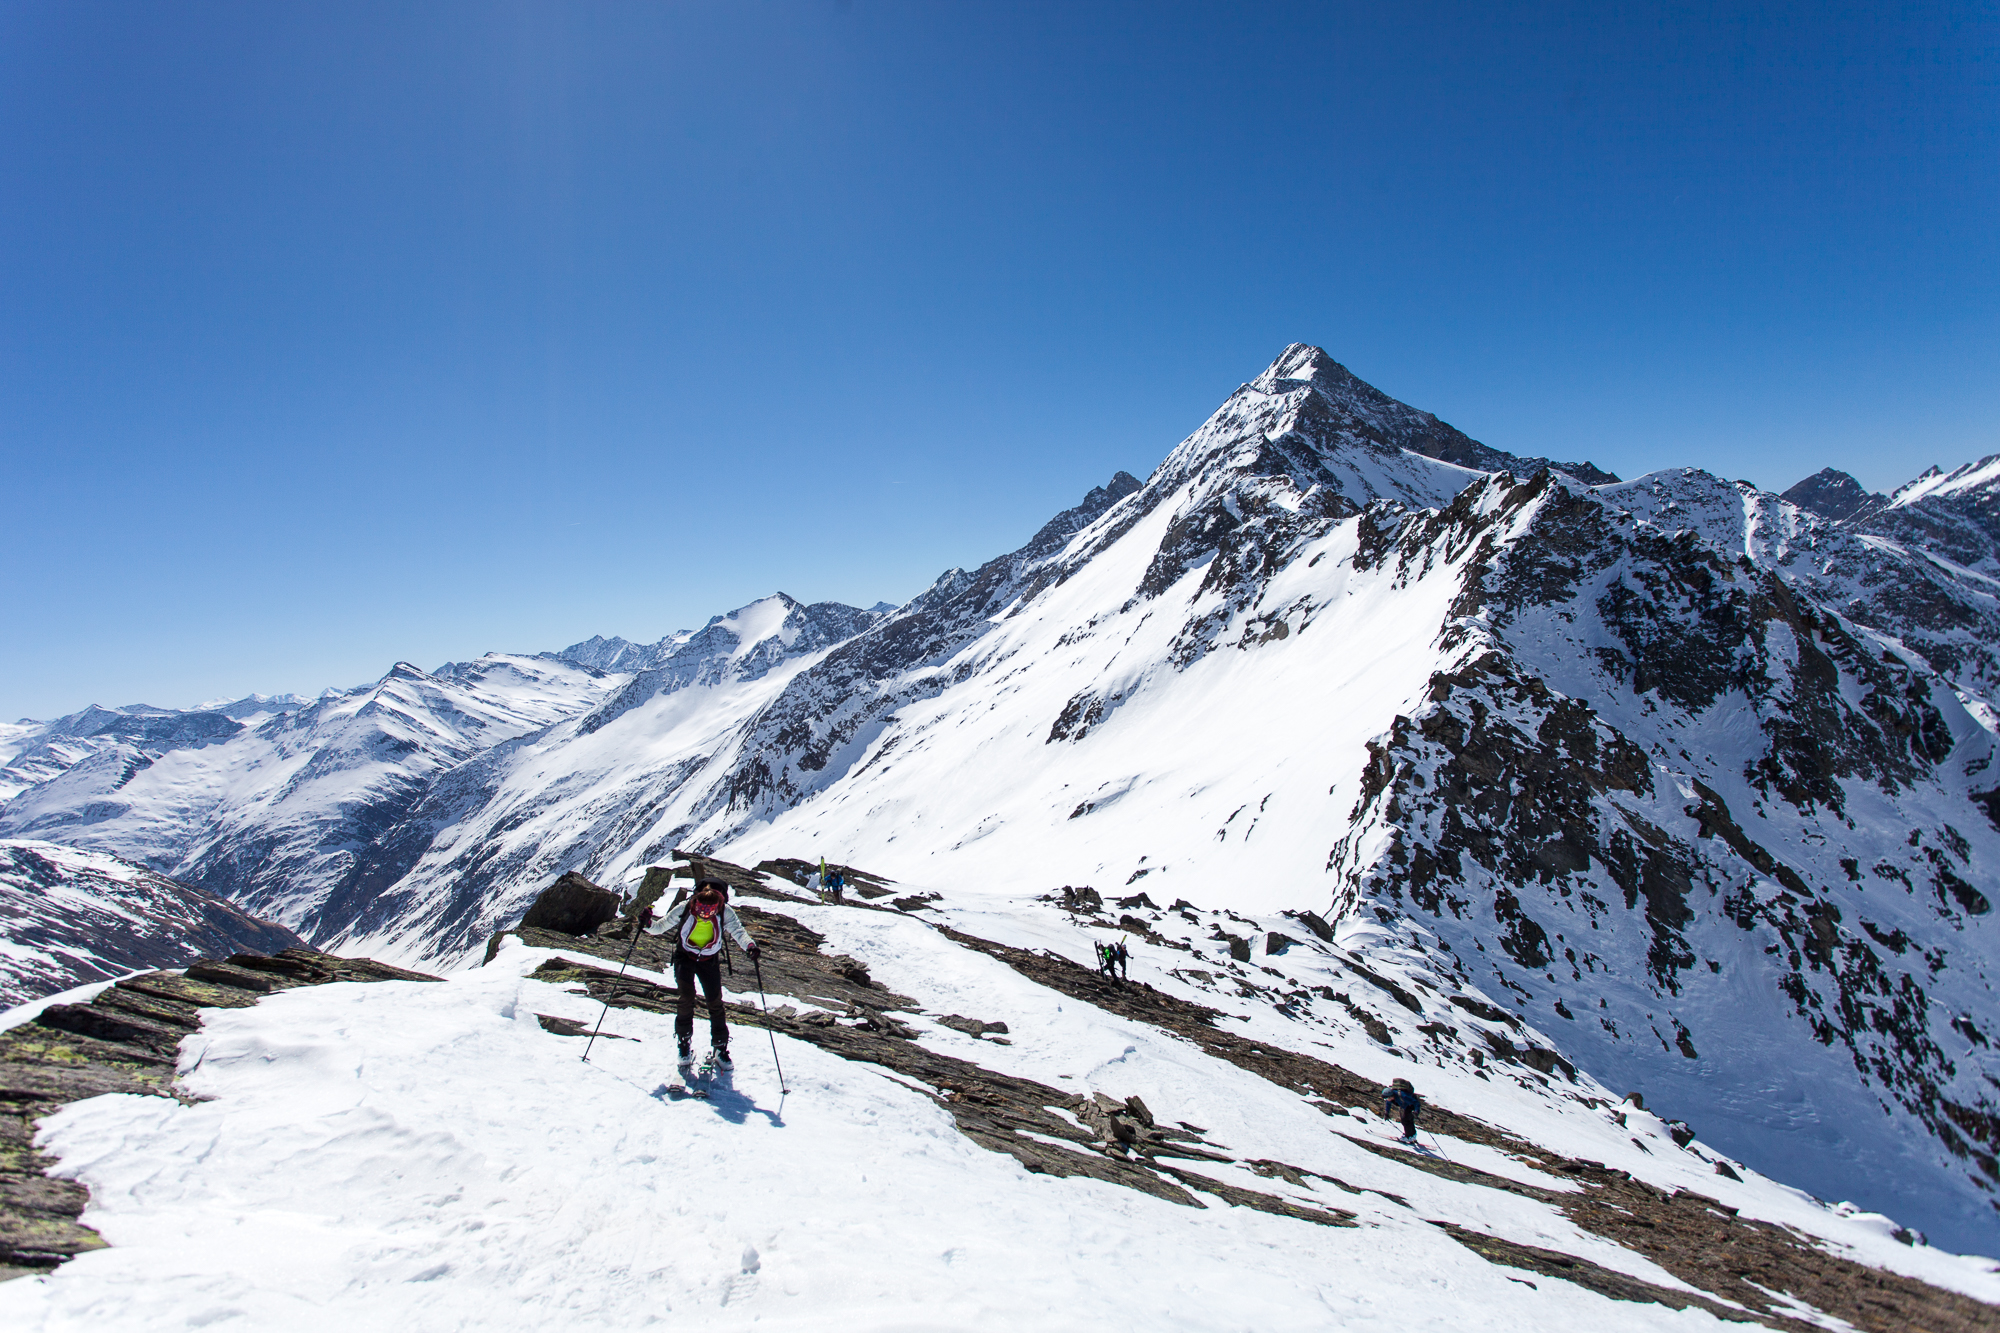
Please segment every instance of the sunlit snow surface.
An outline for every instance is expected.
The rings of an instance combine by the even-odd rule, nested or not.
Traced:
[[[1957,468],[1950,473],[1932,472],[1897,489],[1890,499],[1895,507],[1909,507],[1924,499],[1936,496],[1964,495],[2000,486],[2000,453]]]
[[[1641,818],[1701,872],[1687,897],[1689,966],[1661,982],[1650,970],[1652,904],[1606,889],[1601,860],[1566,878],[1493,884],[1462,860],[1456,884],[1468,910],[1372,929],[1409,906],[1391,890],[1347,902],[1342,939],[1383,967],[1417,946],[1450,949],[1464,981],[1620,1093],[1637,1088],[1727,1150],[1821,1193],[1853,1196],[1967,1247],[1985,1243],[1992,1191],[1924,1122],[1942,1092],[1988,1115],[2000,1056],[1986,1040],[2000,915],[1967,910],[1926,886],[1933,856],[1999,900],[2000,832],[1974,804],[1993,785],[2000,609],[1988,576],[1920,553],[1921,543],[1850,532],[1748,486],[1684,469],[1595,488],[1565,477],[1518,486],[1397,445],[1395,432],[1446,428],[1361,386],[1314,349],[1294,347],[1176,448],[1146,484],[1103,488],[1017,553],[946,575],[910,604],[829,637],[793,633],[798,604],[773,597],[651,647],[594,639],[581,660],[633,669],[629,677],[547,658],[489,658],[435,678],[401,674],[208,749],[90,759],[6,806],[0,829],[102,846],[217,884],[336,949],[432,969],[462,965],[564,870],[622,889],[681,847],[741,860],[828,856],[920,888],[1020,902],[1064,883],[1258,915],[1302,907],[1323,912],[1419,815],[1360,814],[1378,753],[1405,720],[1436,715],[1433,680],[1489,648],[1557,701],[1579,701],[1642,752],[1650,796],[1596,793],[1593,818]],[[1856,660],[1893,659],[1911,674],[1876,702],[1934,704],[1942,758],[1909,779],[1842,778],[1847,819],[1780,800],[1749,775],[1799,697],[1808,639],[1772,619],[1732,664],[1729,689],[1687,708],[1604,664],[1630,645],[1595,604],[1612,581],[1662,588],[1698,564],[1769,602],[1803,594],[1856,646],[1831,689],[1853,731],[1880,734]],[[1775,902],[1781,890],[1692,816],[1696,780],[1720,794],[1749,839],[1812,886],[1812,907],[1837,904],[1840,947],[1878,955],[1885,972],[1833,989],[1766,920],[1733,925],[1723,892]],[[1483,567],[1521,549],[1607,561],[1506,619],[1476,586]],[[1526,969],[1498,944],[1500,889],[1583,962]],[[1823,1040],[1810,1020],[1914,991],[1892,1031],[1842,1017],[1867,1052]],[[1427,1017],[1477,1041],[1476,1024],[1442,1000]],[[1641,540],[1689,553],[1679,569],[1634,554]],[[1584,922],[1573,888],[1624,906]],[[1429,1068],[1453,1052],[1418,1036],[1405,1044]],[[1697,633],[1706,621],[1677,602],[1664,618]],[[1839,722],[1816,733],[1823,754],[1844,738]],[[1699,1059],[1668,1040],[1686,1022]]]
[[[212,1011],[182,1049],[183,1086],[203,1102],[116,1095],[78,1104],[45,1122],[44,1142],[93,1194],[86,1220],[112,1244],[46,1276],[0,1284],[0,1324],[19,1330],[166,1328],[620,1329],[669,1324],[707,1328],[979,1329],[1692,1328],[1718,1326],[1709,1314],[1608,1301],[1564,1283],[1491,1266],[1424,1221],[1438,1215],[1510,1239],[1568,1251],[1668,1288],[1683,1284],[1527,1199],[1452,1184],[1363,1152],[1329,1130],[1382,1135],[1381,1122],[1330,1121],[1296,1096],[1162,1034],[1047,991],[907,918],[807,907],[799,915],[921,1004],[1008,1020],[1015,1045],[1002,1048],[925,1024],[924,1042],[1065,1088],[1140,1095],[1164,1114],[1198,1122],[1236,1157],[1273,1157],[1408,1198],[1284,1188],[1289,1196],[1353,1210],[1361,1227],[1337,1230],[1218,1204],[1197,1211],[1095,1181],[1038,1176],[960,1136],[941,1108],[882,1072],[779,1037],[790,1096],[780,1095],[764,1033],[740,1032],[734,1086],[707,1103],[665,1101],[671,1019],[616,1010],[591,1062],[580,1063],[581,1042],[544,1033],[535,1012],[594,1020],[595,1004],[524,976],[549,954],[511,944],[492,965],[433,984],[336,985],[279,993],[251,1009]],[[1562,1138],[1564,1147],[1816,1232],[1856,1256],[1991,1300],[2000,1298],[1992,1265],[1895,1245],[1880,1219],[1843,1217],[1755,1176],[1739,1186],[1702,1174],[1649,1129],[1656,1153],[1642,1155],[1621,1132],[1467,1079],[1443,1085],[1425,1087],[1461,1108]],[[1080,937],[1042,911],[1007,914],[998,902],[973,914],[1074,948]],[[1487,1167],[1466,1144],[1443,1146]]]

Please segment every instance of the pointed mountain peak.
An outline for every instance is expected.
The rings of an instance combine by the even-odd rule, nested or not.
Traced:
[[[1473,442],[1428,412],[1397,400],[1358,376],[1318,346],[1296,342],[1287,347],[1249,387],[1266,394],[1288,394],[1309,386],[1340,413],[1361,417],[1375,427],[1394,433],[1425,436],[1439,433],[1469,443]],[[1403,447],[1416,447],[1401,440]]]
[[[1433,415],[1396,400],[1359,377],[1321,348],[1311,344],[1293,343],[1251,384],[1253,388],[1266,393],[1289,393],[1309,385],[1334,402],[1371,413],[1386,411],[1434,422]]]
[[[1546,465],[1593,486],[1618,482],[1618,476],[1586,462],[1561,462],[1545,458],[1519,456],[1475,441],[1428,412],[1399,401],[1359,377],[1317,345],[1293,342],[1246,388],[1256,393],[1287,396],[1308,387],[1316,393],[1305,401],[1301,423],[1316,423],[1317,443],[1360,441],[1391,452],[1402,449],[1478,471],[1510,471],[1524,477]]]
[[[1961,497],[1980,492],[1992,493],[2000,481],[2000,453],[1960,466],[1947,473],[1935,465],[1894,492],[1891,498],[1893,504],[1902,507],[1924,500]]]
[[[729,622],[739,622],[766,618],[775,609],[781,616],[802,604],[781,590],[753,601],[728,612],[712,616],[704,628],[709,628]]]
[[[1352,374],[1320,347],[1304,343],[1293,343],[1287,347],[1257,379],[1259,386],[1276,386],[1279,381],[1312,381],[1324,378],[1336,383],[1352,379]]]
[[[1800,507],[1837,522],[1880,507],[1887,502],[1885,497],[1869,492],[1848,473],[1829,467],[1799,482],[1784,492],[1782,498]]]

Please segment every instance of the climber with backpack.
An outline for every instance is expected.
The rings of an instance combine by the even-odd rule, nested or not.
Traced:
[[[1394,1120],[1400,1117],[1404,1132],[1401,1140],[1407,1144],[1417,1142],[1416,1119],[1424,1104],[1421,1098],[1416,1094],[1410,1081],[1403,1078],[1398,1078],[1382,1092],[1384,1117]]]
[[[727,901],[728,887],[723,881],[711,877],[698,880],[693,895],[672,907],[645,929],[654,936],[672,932],[678,943],[673,955],[673,970],[679,993],[676,1027],[679,1064],[690,1064],[697,981],[707,1002],[713,1059],[717,1066],[729,1068],[728,1033],[721,981],[721,970],[728,940],[733,940],[754,963],[761,950]]]

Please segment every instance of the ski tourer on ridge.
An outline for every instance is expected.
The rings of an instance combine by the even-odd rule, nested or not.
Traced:
[[[1398,1078],[1382,1092],[1384,1117],[1393,1120],[1400,1118],[1403,1128],[1402,1142],[1416,1144],[1416,1120],[1424,1105],[1408,1079]]]
[[[727,884],[709,877],[699,881],[693,894],[644,927],[650,935],[673,933],[677,941],[671,964],[679,993],[676,1023],[679,1062],[690,1063],[697,980],[707,1003],[713,1058],[719,1066],[729,1067],[728,1032],[720,975],[726,939],[735,942],[754,963],[761,950],[727,902]]]

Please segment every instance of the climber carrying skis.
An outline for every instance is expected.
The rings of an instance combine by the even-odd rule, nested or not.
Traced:
[[[1424,1104],[1422,1100],[1415,1092],[1409,1080],[1399,1077],[1382,1092],[1384,1117],[1394,1120],[1400,1117],[1404,1131],[1402,1141],[1408,1143],[1416,1143],[1416,1119]]]
[[[698,880],[694,894],[646,927],[649,934],[675,933],[678,943],[673,956],[673,970],[679,993],[676,1026],[679,1061],[684,1065],[690,1063],[697,980],[706,999],[711,1033],[712,1058],[718,1066],[729,1067],[728,1032],[720,977],[726,938],[735,942],[754,963],[761,951],[727,901],[727,885],[714,878]]]

